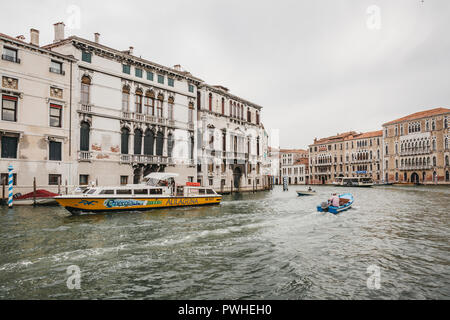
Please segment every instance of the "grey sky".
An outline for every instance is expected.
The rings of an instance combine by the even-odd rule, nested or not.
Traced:
[[[2,3],[2,11],[20,13],[0,21],[0,32],[15,36],[23,33],[29,42],[29,28],[40,29],[41,44],[51,43],[53,36],[53,23],[68,20],[68,7],[73,4],[81,8],[81,29],[66,30],[66,35],[75,34],[92,40],[94,31],[101,33],[101,42],[112,47],[124,50],[133,45],[136,54],[163,65],[172,66],[179,63],[187,70],[211,84],[223,84],[233,93],[263,106],[262,120],[267,129],[280,129],[280,146],[305,148],[316,137],[323,137],[350,130],[364,131],[379,130],[382,123],[424,109],[450,106],[450,1],[446,0],[359,0],[227,1],[207,0],[130,1],[16,1]],[[380,29],[368,29],[367,20],[373,16],[366,11],[371,4],[380,8]]]

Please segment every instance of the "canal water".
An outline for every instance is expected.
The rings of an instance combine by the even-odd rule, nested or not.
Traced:
[[[328,198],[335,188],[329,186],[315,187],[319,194],[309,197],[297,197],[293,185],[286,193],[278,187],[269,192],[227,195],[220,206],[81,216],[68,216],[62,207],[16,207],[11,210],[1,207],[0,212],[0,299],[211,299],[450,299],[450,187],[397,187],[391,186],[368,188],[336,189],[341,192],[351,191],[355,198],[354,208],[337,216],[316,212],[316,205]],[[67,273],[68,266],[80,270],[79,278]],[[68,289],[77,283],[75,279],[80,279],[80,289]]]

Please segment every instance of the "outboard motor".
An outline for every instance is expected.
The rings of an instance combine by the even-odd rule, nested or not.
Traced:
[[[322,202],[321,205],[322,210],[327,211],[329,206],[328,203],[329,202]]]

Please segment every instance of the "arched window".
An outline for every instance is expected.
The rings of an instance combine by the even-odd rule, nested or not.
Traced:
[[[225,100],[222,96],[222,115],[225,115]]]
[[[449,157],[447,154],[445,157],[445,165],[448,166],[449,166]]]
[[[169,97],[168,100],[168,118],[169,120],[173,120],[174,104],[174,99],[173,97]]]
[[[142,132],[140,129],[136,129],[134,133],[134,153],[135,155],[139,155],[141,154],[142,146]]]
[[[209,99],[208,101],[209,111],[212,111],[212,95],[213,94],[209,93]]]
[[[145,113],[149,115],[154,116],[154,95],[153,91],[148,90],[145,95],[144,106],[145,104]]]
[[[168,136],[168,157],[172,157],[172,154],[174,146],[174,142],[173,135],[170,133]]]
[[[194,119],[193,115],[194,111],[194,106],[192,102],[190,104],[189,102],[188,115],[188,122],[191,124],[193,124],[193,119]]]
[[[81,86],[81,104],[87,105],[90,101],[90,90],[91,80],[88,76],[84,76],[82,77]]]
[[[162,118],[163,114],[163,104],[164,96],[161,94],[158,95],[157,104],[157,115],[155,115],[159,118]]]
[[[435,151],[436,149],[436,140],[433,140],[432,143],[432,150]]]
[[[434,167],[438,164],[436,162],[436,158],[434,155],[433,158],[433,165]]]
[[[137,89],[135,93],[135,112],[141,114],[142,114],[142,108],[143,92],[139,89]]]
[[[261,155],[260,154],[260,139],[258,136],[257,141],[257,147],[256,145],[257,156]],[[331,163],[331,160],[330,161]]]
[[[124,86],[122,90],[122,111],[128,112],[129,110],[129,97],[130,91],[129,87],[125,86]]]
[[[256,124],[259,125],[260,121],[259,115],[260,116],[258,111],[256,111]]]
[[[444,176],[447,178],[445,178],[447,182],[450,181],[450,175],[449,171],[446,171],[446,175]]]
[[[247,122],[251,122],[251,113],[250,108],[247,108]]]
[[[230,101],[229,104],[229,116],[232,117],[232,101]]]
[[[189,148],[190,152],[190,159],[193,160],[194,158],[194,137],[191,137],[189,140],[190,144]]]
[[[124,154],[129,154],[129,136],[130,132],[128,128],[122,128],[121,133],[121,153]]]
[[[89,151],[90,147],[90,141],[89,143],[90,135],[90,127],[89,123],[85,122],[82,122],[80,128],[80,150],[83,151]]]
[[[144,154],[147,155],[153,155],[154,143],[154,135],[152,130],[148,129],[145,131],[144,142]]]
[[[157,134],[156,141],[156,155],[161,156],[163,155],[163,146],[164,136],[162,132],[160,130]]]

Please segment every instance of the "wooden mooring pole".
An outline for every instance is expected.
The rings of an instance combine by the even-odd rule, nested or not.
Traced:
[[[33,204],[35,207],[36,203],[36,179],[34,176],[33,181]]]

